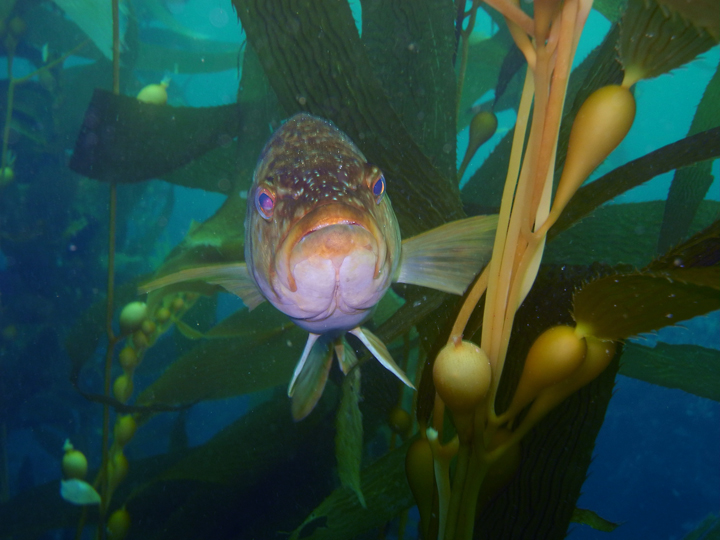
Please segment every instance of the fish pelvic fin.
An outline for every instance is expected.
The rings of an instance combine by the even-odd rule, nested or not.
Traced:
[[[187,281],[203,281],[207,283],[221,286],[229,292],[239,296],[250,311],[266,300],[249,274],[246,263],[232,263],[226,264],[190,268],[175,272],[141,285],[138,292],[142,294],[164,287]]]
[[[314,409],[324,390],[333,358],[333,350],[325,339],[319,339],[321,335],[310,333],[301,358],[296,367],[288,389],[288,395],[292,400],[291,409],[294,420],[299,421],[306,417]]]
[[[458,295],[462,295],[475,276],[490,259],[498,219],[497,215],[471,217],[446,224],[403,241],[400,263],[396,279],[397,282],[423,286]]]
[[[357,337],[370,351],[377,360],[387,369],[397,377],[410,388],[416,389],[403,371],[394,361],[387,348],[380,338],[376,336],[366,328],[357,327],[349,331],[349,332]]]

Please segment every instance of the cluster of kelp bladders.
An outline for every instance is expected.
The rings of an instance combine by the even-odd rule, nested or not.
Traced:
[[[575,326],[555,326],[543,331],[530,347],[512,396],[502,412],[495,410],[515,314],[536,279],[549,229],[556,223],[580,186],[626,136],[635,117],[635,100],[629,88],[642,78],[656,76],[688,61],[717,41],[717,22],[708,31],[683,15],[681,3],[648,0],[631,2],[621,27],[620,54],[626,72],[622,84],[601,87],[588,96],[576,114],[570,134],[562,173],[551,198],[562,108],[574,53],[592,2],[548,0],[534,2],[534,19],[530,19],[512,3],[501,1],[488,2],[504,14],[513,36],[529,65],[519,112],[492,260],[470,293],[451,332],[448,344],[437,354],[432,371],[435,397],[430,427],[420,418],[421,436],[409,449],[405,468],[420,511],[422,538],[471,539],[476,525],[476,511],[514,476],[520,463],[520,441],[557,405],[599,376],[616,356],[616,341],[664,326],[663,315],[672,320],[702,314],[707,307],[680,315],[672,306],[646,305],[636,320],[626,322],[623,304],[631,299],[616,299],[607,283],[600,279],[583,286],[573,297]],[[484,293],[485,301],[480,346],[462,339],[471,312]],[[445,423],[446,409],[454,425],[449,431]],[[526,144],[526,129],[533,101],[532,119]],[[712,271],[693,283],[707,282]],[[631,276],[615,276],[616,283]],[[452,476],[451,461],[457,458]]]

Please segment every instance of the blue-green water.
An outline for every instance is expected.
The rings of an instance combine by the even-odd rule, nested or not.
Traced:
[[[5,465],[3,501],[10,506],[29,494],[46,497],[53,492],[52,507],[76,511],[59,498],[57,484],[61,476],[62,442],[69,437],[88,457],[91,469],[100,466],[102,407],[79,396],[67,378],[72,366],[64,343],[89,306],[102,299],[106,285],[107,185],[69,171],[68,162],[75,145],[75,133],[66,133],[59,124],[75,89],[62,86],[63,70],[105,62],[102,86],[108,87],[110,62],[74,55],[54,74],[54,84],[35,77],[27,84],[39,88],[40,98],[17,90],[15,120],[7,144],[15,156],[14,181],[0,189],[0,416]],[[710,514],[720,512],[720,406],[716,401],[619,375],[577,505],[621,525],[610,534],[577,523],[570,526],[569,538],[648,538],[681,539]],[[153,179],[143,184],[119,185],[122,220],[118,222],[116,277],[119,286],[155,270],[187,234],[192,224],[212,217],[227,197],[223,194],[184,187]],[[647,153],[686,136],[704,89],[719,67],[720,49],[716,46],[691,63],[659,78],[638,83],[635,92],[639,110],[632,130],[618,149],[596,170],[591,180]],[[140,41],[168,45],[163,24],[152,15],[150,5],[163,10],[195,37],[191,40],[200,52],[207,41],[234,44],[240,57],[245,35],[229,2],[192,0],[188,2],[136,2]],[[234,103],[242,70],[236,67],[208,73],[176,73],[173,64],[162,70],[131,70],[123,92],[133,96],[142,87],[170,75],[168,106],[205,107]],[[283,384],[273,390],[198,403],[187,410],[184,426],[188,450],[204,444],[249,411],[270,400],[287,400]],[[720,314],[716,312],[640,338],[640,344],[692,344],[720,350]],[[126,451],[131,463],[166,453],[178,426],[178,412],[160,413],[142,427]],[[172,329],[152,348],[135,380],[135,396],[157,379],[177,353],[191,346]],[[65,43],[54,36],[39,37],[32,27],[20,39],[11,73],[16,80],[42,66],[42,45]],[[270,505],[296,507],[307,516],[302,485],[290,493],[274,488],[277,477],[269,472],[251,514],[262,515]],[[658,176],[608,204],[666,200],[673,172]],[[78,385],[87,392],[102,393],[106,340],[102,338],[79,376]],[[477,153],[463,179],[463,186],[515,122],[515,110],[498,110],[499,132]],[[45,532],[16,533],[0,520],[0,538],[73,538],[74,528],[54,526],[63,519],[52,514]],[[593,11],[576,63],[601,41],[610,23]],[[307,487],[308,501],[318,504],[338,483],[332,460],[327,461],[328,478]],[[243,307],[240,299],[222,293],[207,311],[219,321]],[[16,6],[17,13],[40,28],[39,8],[63,19],[62,11],[49,1],[34,7]],[[375,457],[387,447],[390,432],[386,429],[364,450]],[[720,201],[719,164],[715,159],[711,171],[714,179],[705,199]],[[498,30],[488,17],[480,17],[475,34],[487,38]],[[174,509],[174,499],[153,516],[157,522],[169,521]],[[72,110],[79,127],[92,85],[80,92],[86,104]],[[457,133],[458,165],[468,140],[467,128]],[[34,506],[17,506],[24,512],[41,514],[48,500],[39,498]],[[7,42],[0,66],[6,90],[9,50]],[[415,512],[411,512],[406,538],[417,538]],[[241,527],[227,527],[227,538],[244,538]],[[493,90],[475,100],[479,106],[493,99]],[[144,235],[152,227],[158,230],[150,245]],[[360,28],[361,8],[354,3],[353,12]],[[283,530],[301,523],[297,520],[277,526]],[[68,49],[51,49],[56,59]],[[173,197],[171,211],[163,211],[169,197]],[[398,537],[394,526],[386,537]],[[318,453],[332,454],[331,446]]]

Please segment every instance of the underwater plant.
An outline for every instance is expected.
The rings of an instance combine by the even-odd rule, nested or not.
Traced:
[[[612,529],[613,524],[575,506],[618,371],[718,399],[716,382],[685,361],[690,350],[675,345],[656,351],[624,340],[720,308],[717,205],[706,202],[707,172],[694,181],[678,171],[667,205],[599,205],[664,171],[705,164],[720,153],[717,105],[718,74],[710,82],[688,137],[582,185],[627,134],[635,115],[634,83],[682,65],[718,42],[718,3],[631,0],[622,14],[609,2],[536,0],[532,6],[501,0],[474,2],[363,3],[362,36],[357,33],[350,6],[341,2],[235,0],[234,5],[248,38],[237,105],[194,109],[147,103],[120,94],[120,52],[115,38],[114,93],[97,90],[91,101],[69,166],[79,173],[111,184],[108,295],[69,337],[75,387],[104,408],[102,462],[94,474],[101,505],[70,514],[51,485],[57,503],[39,525],[10,519],[15,500],[0,508],[7,535],[76,524],[79,538],[87,521],[98,525],[97,537],[125,538],[265,537],[292,528],[292,538],[357,538],[418,506],[422,539],[564,537],[572,520]],[[203,300],[223,290],[216,280],[165,283],[163,277],[209,265],[236,265],[243,261],[243,221],[253,169],[273,126],[301,111],[332,120],[384,175],[404,239],[475,213],[500,213],[492,257],[460,300],[415,286],[396,286],[380,303],[371,324],[418,390],[413,397],[356,347],[357,364],[330,384],[307,419],[293,423],[285,396],[274,395],[204,444],[189,450],[180,434],[171,453],[142,460],[128,459],[124,452],[153,416],[208,400],[253,393],[288,384],[304,335],[272,309],[241,310],[214,326],[191,323],[193,315],[215,309]],[[117,191],[157,175],[172,183],[228,194],[226,202],[209,221],[195,225],[152,276],[168,286],[151,292],[145,302],[133,301],[138,281],[113,289]],[[490,88],[496,88],[495,102],[518,98],[516,125],[461,191],[459,182],[474,152],[498,127],[492,112],[471,107]],[[576,70],[570,70],[584,24],[593,6],[618,25]],[[146,359],[159,354],[171,327],[185,340],[182,348],[140,393],[133,391]],[[103,394],[86,392],[79,376],[93,352],[85,349],[107,334]],[[494,37],[474,45],[469,40],[479,9],[485,9],[503,28]],[[472,147],[456,170],[456,132],[469,124]],[[654,225],[642,242],[622,237],[635,222]],[[717,375],[717,355],[706,349],[694,349],[706,369]],[[383,440],[383,452],[373,454],[367,441]],[[277,504],[277,489],[297,506]],[[333,438],[340,488],[332,471]],[[264,508],[237,518],[237,508]],[[662,32],[637,32],[655,24]]]

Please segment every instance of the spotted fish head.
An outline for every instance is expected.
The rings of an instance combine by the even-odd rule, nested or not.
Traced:
[[[386,193],[386,181],[380,169],[368,163],[361,152],[348,137],[328,121],[306,114],[297,114],[277,130],[262,151],[248,196],[248,210],[246,220],[246,260],[252,277],[267,299],[308,331],[320,333],[353,328],[366,319],[389,286],[399,262],[401,245],[398,224]]]

